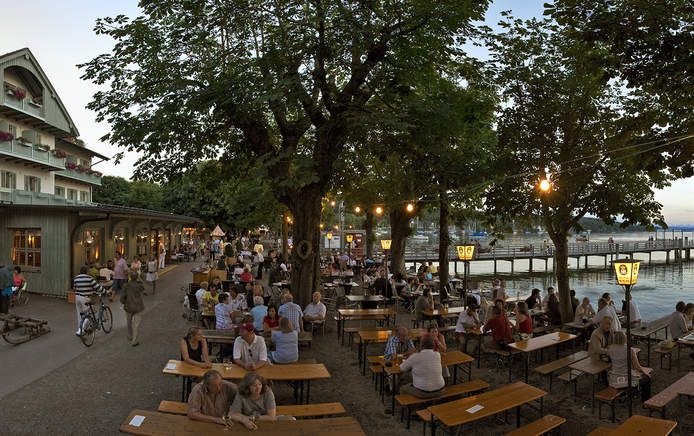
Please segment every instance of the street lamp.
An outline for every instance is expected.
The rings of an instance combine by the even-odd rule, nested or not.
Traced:
[[[386,279],[388,279],[388,250],[390,250],[392,240],[388,239],[381,239],[381,245],[385,255],[385,261],[384,259],[385,265]]]
[[[470,244],[466,245],[460,245],[456,246],[457,251],[458,255],[458,259],[464,261],[464,279],[463,292],[464,304],[467,305],[467,300],[466,296],[467,292],[467,281],[469,265],[469,261],[473,258],[475,247],[475,245]]]
[[[626,313],[627,335],[627,393],[629,417],[632,417],[632,399],[631,395],[632,387],[632,354],[631,349],[632,345],[631,328],[631,287],[636,284],[641,261],[630,259],[623,259],[621,260],[615,260],[613,263],[617,279],[619,285],[623,285],[625,289],[625,296],[627,315]]]
[[[349,248],[348,248],[350,256],[351,256],[351,244],[353,240],[353,234],[347,234],[346,236],[345,234],[345,239],[348,244],[349,244]]]
[[[333,234],[330,232],[326,234],[326,238],[328,239],[328,250],[330,250],[332,249],[330,240],[331,241],[333,237]]]

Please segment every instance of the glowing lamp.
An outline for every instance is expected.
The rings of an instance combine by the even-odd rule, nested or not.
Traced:
[[[406,206],[406,211],[410,213],[412,213],[414,210],[414,205],[412,203],[408,203]]]
[[[641,261],[630,259],[626,259],[622,260],[618,260],[613,262],[614,267],[617,279],[620,285],[628,285],[630,286],[636,284],[640,265]]]
[[[345,234],[346,242],[351,243],[353,240],[353,235],[351,234],[347,234],[346,236]]]
[[[379,242],[381,242],[381,245],[384,250],[389,250],[391,247],[391,242],[393,242],[389,239],[383,239]]]
[[[361,208],[358,206],[357,205],[354,209],[355,213],[359,214],[361,212]]]
[[[327,239],[330,240],[333,238],[333,234],[331,233],[327,233],[326,236]]]
[[[460,245],[456,247],[457,251],[459,260],[463,260],[467,261],[471,260],[474,254],[475,245]]]
[[[332,207],[336,206],[336,204],[335,200],[332,200],[330,203]]]
[[[383,208],[379,206],[377,208],[376,206],[375,212],[377,215],[381,215],[383,212]]]
[[[539,185],[539,189],[543,192],[548,192],[551,188],[551,184],[549,180],[545,179],[544,179],[540,181]]]
[[[324,226],[324,224],[322,223],[321,224],[320,222],[319,227],[321,230]]]

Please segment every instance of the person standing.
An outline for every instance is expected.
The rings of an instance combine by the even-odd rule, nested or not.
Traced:
[[[147,263],[147,268],[146,281],[150,282],[152,286],[152,294],[154,294],[156,289],[156,285],[158,278],[158,263],[155,255],[153,253]]]
[[[81,267],[80,272],[75,278],[73,284],[73,289],[75,296],[75,304],[77,316],[77,328],[76,335],[81,335],[82,312],[84,312],[87,308],[86,303],[90,301],[89,299],[94,293],[101,294],[107,291],[95,281],[93,277],[87,274],[88,268],[86,265]]]
[[[13,275],[10,269],[3,265],[0,265],[0,314],[4,315],[9,312],[9,307],[10,297],[12,293],[12,289],[14,285]]]
[[[128,334],[128,338],[132,346],[139,346],[138,335],[139,327],[144,309],[144,305],[142,297],[144,290],[144,285],[139,279],[139,274],[134,270],[130,272],[130,279],[124,287],[124,291],[121,296],[120,301],[123,305],[126,315]]]
[[[163,269],[165,268],[166,248],[165,246],[162,242],[160,245],[159,265],[159,269]]]
[[[112,289],[117,292],[123,287],[126,282],[128,278],[128,268],[127,264],[125,260],[122,256],[120,252],[115,252],[114,263],[113,285]]]

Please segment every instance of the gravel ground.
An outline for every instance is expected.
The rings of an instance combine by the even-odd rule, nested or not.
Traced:
[[[0,435],[117,435],[119,427],[130,411],[137,408],[155,410],[162,399],[180,400],[181,380],[161,373],[166,360],[179,357],[178,340],[190,325],[181,315],[181,286],[189,280],[191,264],[185,264],[163,276],[156,296],[145,297],[146,314],[141,325],[141,346],[132,348],[128,343],[123,325],[124,314],[116,303],[112,304],[115,318],[122,318],[108,337],[99,331],[95,344],[65,364],[0,399]],[[355,353],[336,341],[334,324],[329,324],[325,337],[317,333],[311,349],[301,349],[301,358],[314,358],[326,365],[332,376],[330,380],[314,382],[311,386],[311,402],[342,402],[348,412],[358,420],[368,435],[421,435],[423,425],[414,419],[409,432],[399,421],[399,413],[394,418],[387,414],[368,376],[361,377]],[[598,426],[615,427],[609,422],[591,414],[590,405],[582,401],[574,402],[569,387],[555,379],[553,393],[545,398],[545,412],[565,417],[569,422],[562,427],[562,435],[584,435]],[[460,434],[497,435],[513,430],[514,425],[490,417],[465,428]],[[483,358],[480,370],[473,365],[473,378],[482,378],[496,388],[507,383],[507,370],[496,370],[495,360]],[[683,353],[681,371],[675,366],[671,371],[656,369],[652,393],[657,393],[691,369],[691,360]],[[278,404],[292,404],[293,398],[290,386],[281,384],[275,387]],[[25,364],[31,368],[35,359],[53,359],[57,356],[38,350]],[[579,395],[590,396],[590,379],[586,377],[578,385]],[[22,371],[20,367],[6,368],[0,355],[0,369],[3,377],[10,377],[14,371]],[[522,413],[526,422],[537,418],[539,413],[525,406]],[[546,381],[531,371],[530,383],[545,389]],[[56,311],[74,311],[73,307],[59,301],[50,303]],[[53,331],[48,336],[73,334],[69,323],[62,331]],[[625,418],[626,408],[624,404],[618,404],[618,421]],[[647,415],[636,398],[634,409],[636,413]],[[521,379],[520,365],[517,361],[513,381]],[[18,348],[1,348],[2,353],[18,352]],[[652,355],[651,365],[658,366],[657,356]],[[515,423],[515,414],[509,413],[508,422]],[[374,354],[378,351],[374,345],[369,351]]]

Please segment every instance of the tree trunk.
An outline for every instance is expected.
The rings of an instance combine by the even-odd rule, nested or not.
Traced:
[[[439,266],[438,268],[441,294],[443,295],[445,287],[449,280],[449,259],[448,255],[449,239],[449,229],[448,225],[449,209],[447,193],[444,189],[439,192],[439,251]]]
[[[319,231],[322,194],[315,188],[305,188],[292,200],[290,208],[294,217],[291,286],[296,303],[304,307],[310,302],[316,281],[317,271],[316,267],[317,263],[316,259],[319,255]],[[300,247],[308,243],[308,250]]]
[[[374,233],[373,231],[374,221],[373,211],[368,207],[366,212],[365,227],[366,234],[365,239],[365,252],[366,258],[373,259]]]
[[[390,211],[391,237],[391,267],[390,269],[393,274],[400,273],[405,274],[405,258],[406,238],[410,235],[411,231],[409,224],[410,222],[410,215],[401,207],[397,206]]]
[[[555,245],[555,274],[557,281],[557,289],[559,296],[562,322],[569,322],[573,320],[574,316],[572,309],[569,282],[568,259],[568,247],[567,234],[561,233],[550,233],[550,237]]]
[[[282,242],[281,249],[282,257],[286,262],[288,259],[288,224],[286,216],[283,216],[282,223]]]

